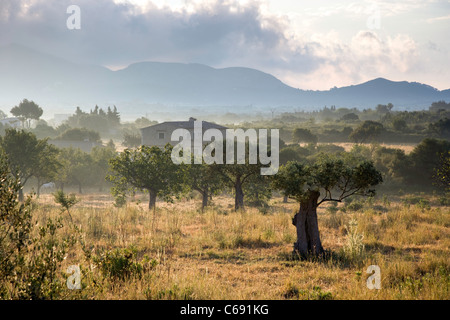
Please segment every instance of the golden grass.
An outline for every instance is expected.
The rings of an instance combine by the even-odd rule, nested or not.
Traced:
[[[83,290],[65,292],[63,299],[298,299],[449,299],[450,269],[450,208],[433,205],[428,209],[394,203],[381,212],[374,207],[351,213],[333,213],[322,207],[319,211],[319,224],[324,248],[330,252],[325,258],[300,260],[290,254],[297,234],[290,220],[298,206],[293,201],[284,204],[280,198],[273,199],[269,211],[264,213],[255,208],[249,208],[243,212],[233,212],[231,197],[214,198],[214,204],[203,213],[198,209],[201,201],[194,199],[168,204],[158,201],[156,213],[148,210],[145,195],[139,196],[125,208],[113,208],[111,196],[103,194],[80,195],[81,202],[73,208],[71,214],[93,256],[118,248],[136,247],[136,261],[145,267],[140,277],[132,275],[123,280],[104,275],[99,268],[85,257],[80,244],[73,247],[64,262],[62,272],[71,264],[81,265]],[[346,226],[352,217],[358,222],[358,231],[364,235],[365,256],[354,258],[346,256],[342,249],[346,240]],[[43,195],[37,202],[36,217],[40,220],[62,214],[49,195]],[[381,267],[382,286],[381,290],[369,290],[366,285],[368,265],[377,265]],[[75,232],[66,216],[63,234]],[[147,268],[151,259],[155,264]]]

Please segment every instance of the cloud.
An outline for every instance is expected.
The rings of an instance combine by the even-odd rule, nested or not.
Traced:
[[[350,84],[376,76],[400,75],[414,71],[420,56],[419,45],[408,34],[387,34],[381,30],[364,30],[365,22],[373,4],[384,13],[401,12],[419,6],[419,1],[397,2],[388,10],[387,2],[380,1],[374,2],[339,4],[333,3],[318,10],[305,10],[309,29],[299,30],[294,28],[291,20],[296,15],[267,12],[262,1],[212,0],[205,2],[187,1],[187,6],[177,8],[155,4],[150,1],[143,7],[125,1],[99,0],[60,0],[56,1],[34,0],[2,0],[0,4],[0,45],[14,42],[76,62],[118,67],[139,61],[166,61],[202,63],[217,67],[239,66],[252,67],[271,73],[293,86],[308,89],[318,88],[325,89],[333,86]],[[342,39],[340,30],[330,25],[329,32],[314,31],[314,22],[321,18],[323,22],[343,12],[347,14],[346,19],[363,19],[358,28],[352,31],[350,39]],[[66,28],[67,6],[77,4],[81,10],[81,30],[70,30]]]

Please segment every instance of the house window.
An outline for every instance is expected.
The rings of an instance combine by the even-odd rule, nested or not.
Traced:
[[[165,133],[163,132],[159,132],[158,135],[159,139],[164,139],[165,137]]]

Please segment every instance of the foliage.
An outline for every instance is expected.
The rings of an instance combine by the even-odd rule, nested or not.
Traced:
[[[58,190],[53,194],[55,203],[60,204],[62,208],[62,211],[66,210],[70,218],[71,222],[73,222],[72,216],[71,216],[70,212],[70,208],[74,206],[79,201],[76,197],[75,194],[66,195],[62,190]]]
[[[448,153],[442,153],[440,156],[440,161],[439,165],[435,169],[435,173],[434,177],[438,185],[443,187],[446,191],[450,191],[450,151],[446,152]]]
[[[224,189],[223,182],[221,176],[217,174],[213,167],[203,162],[204,163],[198,164],[189,164],[185,166],[185,183],[189,189],[197,191],[201,194],[203,199],[202,204],[202,211],[205,206],[209,205],[209,200],[212,196],[217,194]]]
[[[85,185],[91,185],[98,180],[100,172],[96,167],[90,154],[79,149],[71,148],[62,148],[59,153],[58,160],[62,165],[61,169],[58,171],[56,179],[62,186],[67,183],[72,184],[76,184],[78,187],[78,192],[82,194],[82,187]]]
[[[384,128],[382,124],[378,122],[369,120],[366,120],[351,133],[349,137],[351,140],[357,143],[372,142],[383,132]]]
[[[149,208],[155,207],[156,194],[162,197],[169,201],[172,194],[181,191],[181,185],[177,183],[180,176],[180,167],[172,162],[171,157],[172,146],[168,143],[163,150],[155,146],[154,147],[142,146],[136,149],[126,149],[114,158],[110,160],[110,173],[107,177],[108,181],[112,182],[114,186],[112,191],[115,196],[120,196],[124,199],[123,193],[130,189],[145,190],[150,193]]]
[[[128,248],[120,249],[120,248],[108,251],[103,252],[99,255],[92,258],[93,262],[101,271],[104,277],[108,277],[117,280],[121,280],[123,281],[133,276],[140,277],[144,271],[144,267],[142,262],[137,261],[136,255],[137,251],[135,247],[130,247]],[[147,261],[143,261],[144,263]]]
[[[316,144],[318,140],[317,136],[312,133],[309,129],[301,128],[297,128],[293,131],[292,140],[295,143],[303,143],[301,142],[307,143],[311,143]]]
[[[80,141],[99,142],[101,141],[100,136],[100,135],[97,131],[86,129],[88,128],[69,128],[58,136],[59,137],[56,137],[57,140],[74,141]]]
[[[18,176],[11,173],[5,153],[0,150],[0,179],[1,183],[0,194],[0,281],[0,296],[6,297],[12,295],[6,286],[7,281],[15,284],[14,274],[21,262],[22,253],[31,242],[30,235],[32,228],[31,205],[31,199],[29,198],[21,205],[17,200],[19,191],[22,187]]]
[[[85,128],[92,131],[96,131],[106,133],[110,130],[116,128],[120,125],[120,115],[115,105],[112,109],[109,106],[106,111],[96,105],[93,110],[88,113],[83,111],[77,106],[75,113],[67,120],[67,124],[71,127],[81,128]]]
[[[382,182],[382,178],[380,172],[373,167],[373,163],[366,160],[361,160],[348,156],[343,159],[324,155],[312,164],[302,164],[298,162],[289,162],[280,168],[279,172],[275,177],[273,183],[275,189],[282,190],[285,195],[295,199],[300,202],[310,195],[310,191],[318,191],[323,193],[323,198],[319,201],[318,205],[325,201],[341,201],[346,198],[353,195],[373,195],[374,191],[372,187]],[[336,193],[337,197],[331,194]]]
[[[409,156],[411,161],[410,170],[406,178],[407,182],[421,185],[431,187],[433,182],[433,177],[437,168],[440,166],[440,154],[447,154],[450,150],[450,141],[429,138],[425,138],[421,143],[416,146]]]
[[[140,134],[136,134],[129,132],[124,132],[124,136],[123,140],[122,145],[128,148],[132,148],[137,147],[141,145],[141,138]]]
[[[37,227],[32,218],[32,210],[31,196],[22,203],[17,202],[21,185],[17,176],[10,173],[8,166],[6,156],[1,152],[0,157],[0,180],[2,184],[0,192],[0,297],[4,299],[56,299],[60,297],[64,284],[57,276],[68,249],[74,244],[75,239],[71,236],[59,238],[57,233],[63,226],[60,220],[55,221],[50,218],[41,226]]]
[[[42,108],[39,107],[34,101],[30,101],[26,99],[25,99],[21,101],[19,105],[14,107],[10,110],[11,114],[12,114],[20,119],[23,123],[27,122],[27,127],[30,128],[31,124],[31,120],[37,120],[42,116],[43,112]]]
[[[45,157],[50,154],[54,154],[54,149],[47,144],[47,140],[39,140],[33,133],[22,130],[18,131],[12,129],[7,129],[4,136],[0,141],[0,145],[7,155],[10,168],[14,175],[18,175],[22,184],[25,185],[29,178],[45,171],[47,165],[54,165],[53,160],[50,164],[45,162],[42,157]],[[20,190],[19,200],[23,199],[22,191]]]

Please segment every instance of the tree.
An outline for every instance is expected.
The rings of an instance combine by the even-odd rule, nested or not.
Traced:
[[[60,189],[63,190],[65,184],[74,184],[78,186],[78,192],[82,194],[82,187],[88,185],[93,185],[98,177],[98,169],[94,166],[94,162],[90,154],[85,152],[78,148],[62,148],[59,154],[58,160],[62,165],[61,170],[58,171],[56,180],[60,183]]]
[[[52,181],[56,179],[58,171],[61,170],[62,165],[58,159],[59,149],[52,145],[47,144],[40,154],[39,159],[39,163],[33,175],[37,180],[37,197],[41,196],[40,195],[40,189],[42,181]]]
[[[316,144],[318,140],[317,136],[312,133],[309,129],[301,128],[296,128],[293,133],[293,134],[292,138],[294,143],[301,143],[303,142]]]
[[[67,211],[67,213],[69,217],[71,222],[73,223],[73,219],[70,213],[70,208],[80,201],[76,198],[75,194],[66,195],[62,190],[58,190],[53,194],[55,203],[60,204],[61,206],[61,211]]]
[[[126,149],[114,158],[110,160],[110,173],[106,178],[114,184],[113,190],[117,188],[124,193],[124,183],[135,189],[148,191],[149,195],[149,209],[155,208],[157,195],[167,198],[174,192],[180,191],[180,177],[179,173],[180,167],[172,162],[171,156],[172,146],[168,143],[163,150],[155,146],[149,147],[144,145],[136,149]]]
[[[359,116],[357,114],[353,113],[348,113],[344,115],[341,118],[342,121],[348,121],[350,122],[355,121],[359,121]]]
[[[243,187],[243,189],[247,202],[250,206],[261,207],[268,207],[268,202],[272,196],[272,191],[270,183],[272,176],[265,176],[258,174],[251,176],[248,181]]]
[[[141,138],[140,134],[137,134],[126,132],[124,134],[124,139],[122,143],[124,147],[131,148],[137,147],[141,145]]]
[[[29,178],[38,173],[42,167],[41,156],[46,149],[49,148],[46,139],[41,140],[36,137],[33,133],[24,131],[24,130],[17,131],[13,129],[7,129],[5,132],[5,136],[0,141],[0,145],[8,157],[10,167],[13,174],[18,176],[22,185],[25,185]],[[19,189],[19,200],[23,202],[23,189]]]
[[[101,141],[100,136],[100,134],[96,131],[91,130],[84,128],[69,128],[62,133],[56,138],[57,140],[76,141],[82,141],[99,142]]]
[[[385,114],[390,112],[393,108],[394,107],[392,103],[388,103],[387,105],[379,104],[376,107],[376,112],[380,114]]]
[[[445,191],[450,191],[450,151],[446,152],[448,153],[442,153],[440,156],[440,162],[439,166],[435,169],[435,175],[434,177],[438,185],[443,187]]]
[[[216,194],[223,189],[223,182],[220,175],[219,176],[212,166],[204,163],[200,164],[190,164],[186,165],[186,174],[185,179],[186,183],[190,189],[194,190],[200,193],[202,197],[202,212],[205,207],[209,205],[209,200],[212,196]]]
[[[232,163],[227,163],[226,154],[230,151],[224,152],[222,163],[224,164],[213,164],[213,169],[222,177],[223,183],[234,191],[235,199],[235,210],[244,209],[244,187],[251,177],[255,175],[260,174],[262,165],[257,158],[250,161],[250,147],[254,153],[258,155],[258,144],[254,145],[247,142],[245,143],[239,142],[234,144],[234,158]],[[245,151],[242,155],[238,155],[237,151],[243,147]],[[224,142],[223,150],[226,150],[226,143]],[[237,159],[242,156],[246,158]]]
[[[401,132],[404,132],[408,127],[406,121],[403,119],[394,119],[392,123],[394,130]]]
[[[355,195],[362,195],[369,196],[374,194],[372,187],[382,182],[381,175],[369,161],[347,157],[343,159],[332,158],[324,156],[313,164],[307,165],[296,162],[290,162],[280,168],[278,174],[274,176],[273,185],[276,189],[283,190],[284,194],[296,200],[300,205],[298,213],[294,216],[293,223],[297,229],[297,241],[294,245],[294,250],[302,256],[310,254],[318,256],[324,252],[320,238],[317,219],[317,207],[327,201],[340,202],[346,198]]]
[[[435,171],[440,165],[440,154],[447,154],[450,150],[450,141],[431,138],[427,138],[417,145],[409,155],[409,159],[411,160],[411,164],[409,168],[409,172],[406,178],[409,183],[418,184],[425,187],[426,186],[431,187],[433,183],[433,178]]]
[[[3,295],[10,290],[5,285],[6,282],[15,282],[17,278],[17,272],[21,262],[22,254],[31,242],[30,235],[33,228],[31,212],[31,197],[23,204],[19,204],[17,200],[19,194],[22,187],[19,177],[10,170],[9,163],[7,155],[0,149],[0,179],[1,183],[0,192],[0,283],[0,291]]]
[[[430,123],[428,127],[429,132],[435,137],[440,138],[449,139],[450,137],[450,118],[445,118],[433,123]]]
[[[27,127],[30,128],[31,124],[31,120],[37,120],[41,117],[43,113],[43,109],[38,106],[35,102],[26,100],[25,98],[18,106],[13,107],[10,111],[13,115],[20,118],[24,127],[24,123],[27,122]]]
[[[93,164],[95,168],[95,180],[96,184],[98,183],[99,187],[99,191],[103,191],[103,186],[107,177],[109,168],[109,161],[117,155],[115,149],[111,147],[101,147],[97,146],[92,149],[90,155],[93,161]]]
[[[384,128],[382,124],[378,122],[369,120],[366,120],[351,133],[349,137],[351,140],[357,143],[361,143],[370,142],[372,141],[381,134],[384,130]]]

